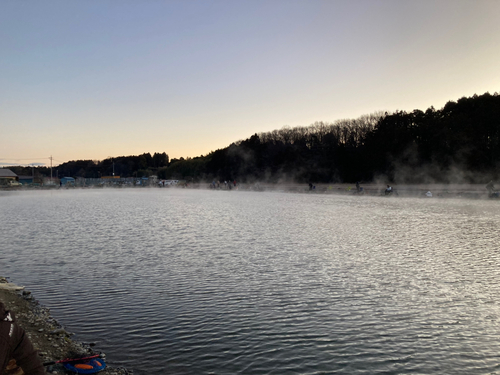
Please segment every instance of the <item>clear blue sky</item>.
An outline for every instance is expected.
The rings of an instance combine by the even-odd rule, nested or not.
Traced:
[[[439,109],[448,101],[475,94],[500,91],[500,0],[356,0],[338,1],[290,0],[224,0],[218,1],[120,0],[54,1],[2,0],[0,8],[0,164],[48,163],[50,154],[57,163],[80,159],[103,159],[110,156],[133,155],[149,152],[166,152],[171,158],[200,156],[260,132],[271,131],[285,126],[306,126],[316,121],[332,122],[378,111],[425,109],[432,105]]]

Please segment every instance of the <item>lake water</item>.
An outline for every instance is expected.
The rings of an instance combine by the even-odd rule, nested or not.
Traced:
[[[500,374],[500,277],[499,256],[500,201],[369,197],[273,192],[213,191],[165,189],[112,189],[108,190],[68,190],[0,193],[0,274],[30,290],[79,341],[94,342],[107,354],[108,364],[131,368],[137,374]]]

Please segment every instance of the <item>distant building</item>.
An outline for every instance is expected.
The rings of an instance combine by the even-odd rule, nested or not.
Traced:
[[[0,171],[0,186],[4,187],[8,187],[21,186],[21,185],[18,181],[18,175],[8,169],[1,168]]]
[[[51,177],[43,177],[43,186],[59,186],[59,179]]]
[[[9,169],[0,168],[0,180],[6,181],[13,180],[17,181],[19,179],[17,174],[16,174]]]
[[[75,179],[71,177],[64,177],[60,179],[60,182],[62,186],[75,186]]]
[[[19,175],[18,178],[19,182],[23,185],[28,185],[33,183],[34,181],[33,176],[23,175]]]

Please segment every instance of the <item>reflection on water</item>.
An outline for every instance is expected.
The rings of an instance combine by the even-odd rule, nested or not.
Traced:
[[[28,192],[0,196],[1,248],[0,273],[33,291],[36,297],[52,310],[53,315],[82,341],[96,341],[112,365],[129,367],[137,374],[220,374],[415,373],[482,374],[500,372],[500,306],[498,234],[500,214],[496,202],[484,201],[407,199],[306,194],[134,189],[127,190]]]

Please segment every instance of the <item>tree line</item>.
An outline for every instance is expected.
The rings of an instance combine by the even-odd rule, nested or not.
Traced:
[[[339,120],[333,123],[317,122],[307,127],[285,127],[270,132],[255,134],[245,140],[236,142],[225,148],[217,150],[204,157],[179,161],[162,170],[165,176],[196,180],[236,180],[244,182],[260,181],[277,182],[281,181],[308,182],[369,182],[379,180],[400,183],[422,183],[429,182],[452,183],[481,183],[499,178],[500,156],[500,97],[498,93],[492,94],[486,93],[480,96],[464,97],[456,101],[450,101],[440,110],[431,107],[424,111],[418,109],[411,112],[399,111],[392,113],[380,112],[353,119]]]
[[[264,181],[271,182],[287,181],[304,183],[372,181],[379,179],[399,183],[442,182],[485,182],[499,177],[500,155],[500,97],[498,93],[492,94],[487,93],[448,102],[440,111],[431,107],[426,110],[385,112],[379,112],[353,119],[343,119],[332,123],[318,122],[306,127],[286,127],[269,132],[258,133],[204,156],[169,160],[167,153],[111,158],[101,161],[84,160],[67,162],[58,166],[59,176],[84,177],[99,177],[110,174],[114,163],[115,174],[124,177],[138,177],[156,175],[162,179],[181,179],[195,182],[233,180],[244,182]]]
[[[158,170],[166,167],[170,164],[169,156],[164,152],[152,154],[146,153],[135,156],[130,156],[110,157],[101,161],[95,160],[80,160],[65,162],[53,168],[52,175],[59,178],[66,177],[99,178],[112,176],[129,177],[139,177],[149,176],[156,174]],[[18,175],[33,175],[41,177],[47,177],[51,175],[50,167],[42,166],[36,167],[17,166],[8,168]]]

